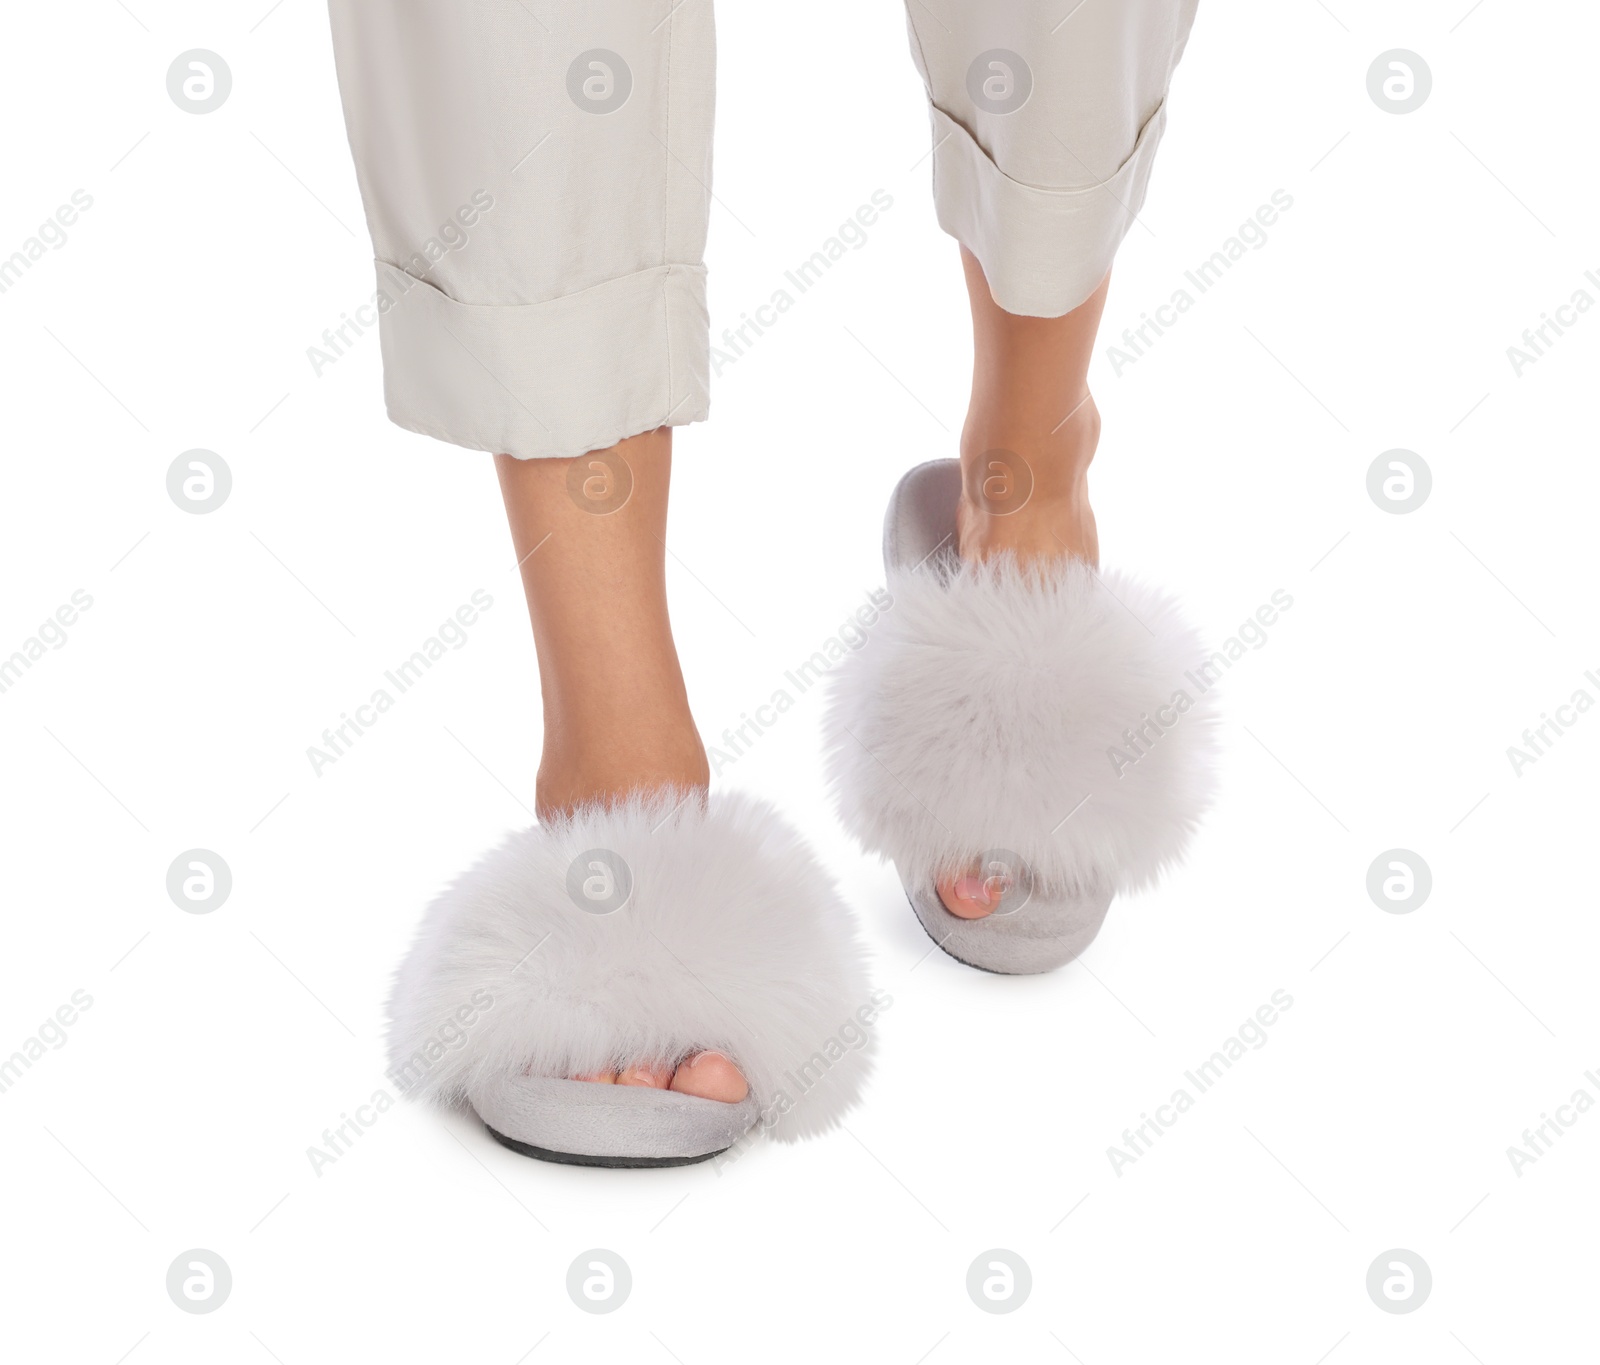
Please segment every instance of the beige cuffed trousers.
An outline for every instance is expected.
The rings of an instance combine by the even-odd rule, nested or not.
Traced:
[[[650,429],[705,419],[709,404],[709,344],[704,255],[710,197],[715,47],[711,0],[329,0],[345,118],[374,249],[387,408],[398,425],[463,446],[526,458],[573,457]],[[939,224],[979,258],[999,306],[1018,315],[1058,316],[1078,307],[1099,284],[1141,204],[1164,122],[1167,85],[1186,41],[1198,0],[943,0],[929,7],[907,3],[912,52],[927,88],[933,129],[933,187]]]

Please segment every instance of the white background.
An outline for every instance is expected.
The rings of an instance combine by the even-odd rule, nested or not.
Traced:
[[[9,254],[80,187],[95,206],[0,302],[7,496],[0,500],[0,656],[82,588],[94,606],[0,701],[6,926],[0,969],[0,1057],[82,989],[94,1004],[0,1099],[4,1187],[0,1352],[17,1361],[816,1361],[1447,1361],[1572,1360],[1591,1347],[1598,1113],[1517,1175],[1506,1152],[1597,1068],[1594,712],[1517,777],[1505,750],[1600,667],[1593,594],[1595,312],[1518,378],[1505,349],[1600,270],[1593,160],[1596,18],[1589,6],[1281,0],[1201,4],[1146,208],[1118,259],[1102,339],[1138,322],[1280,188],[1294,199],[1268,237],[1134,366],[1091,376],[1106,423],[1093,486],[1104,561],[1173,587],[1218,643],[1281,588],[1295,604],[1227,679],[1224,791],[1187,866],[1155,892],[1119,903],[1085,959],[1044,979],[996,979],[932,954],[888,870],[857,855],[823,800],[814,692],[717,781],[777,797],[816,841],[863,917],[888,1009],[875,1085],[844,1131],[799,1148],[762,1144],[728,1171],[595,1172],[537,1164],[497,1148],[470,1119],[396,1107],[319,1176],[305,1152],[382,1083],[380,1013],[390,974],[430,894],[530,811],[540,734],[533,655],[490,461],[387,425],[374,335],[317,379],[305,349],[372,291],[370,256],[318,2],[7,4],[0,87],[8,145],[0,253]],[[672,610],[698,721],[709,740],[771,694],[879,582],[878,529],[888,489],[909,464],[955,451],[971,358],[956,250],[931,217],[925,113],[897,5],[824,0],[804,7],[724,3],[711,269],[714,334],[766,297],[877,189],[895,198],[869,239],[715,384],[712,422],[680,432],[670,538]],[[319,778],[305,750],[478,588],[495,599],[468,642]],[[1294,1007],[1149,1153],[1117,1174],[1106,1151],[1278,989]],[[568,1264],[594,1246],[628,1260],[633,1296],[609,1317],[581,1314],[564,1291]],[[172,1258],[199,1246],[228,1261],[233,1295],[210,1316],[180,1314],[163,1288]],[[205,118],[177,110],[164,84],[173,57],[198,46],[227,58],[234,94]],[[982,1314],[964,1291],[968,1264],[996,1246],[1026,1258],[1035,1287],[1019,1312]],[[233,894],[215,914],[180,914],[164,889],[171,860],[199,846],[230,864]],[[188,516],[166,495],[167,466],[194,446],[220,452],[235,482],[219,512]],[[1368,1264],[1396,1246],[1428,1261],[1433,1295],[1412,1315],[1380,1313],[1364,1289]],[[1367,466],[1393,446],[1423,455],[1435,486],[1419,512],[1388,515],[1366,493]],[[1411,915],[1381,913],[1364,889],[1372,859],[1399,846],[1427,860],[1433,895]],[[1366,94],[1367,66],[1397,46],[1425,57],[1435,86],[1415,114],[1386,114]]]

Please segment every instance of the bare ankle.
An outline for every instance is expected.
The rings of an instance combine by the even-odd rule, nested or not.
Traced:
[[[548,752],[542,760],[536,781],[536,815],[545,822],[589,804],[611,804],[637,792],[649,792],[667,788],[704,795],[709,785],[709,766],[697,736],[692,747],[678,753],[597,752],[574,757],[552,757]]]
[[[961,450],[963,486],[956,517],[961,558],[976,561],[1007,549],[1026,559],[1082,558],[1096,563],[1099,551],[1086,478],[1098,444],[1101,418],[1088,394],[1050,430],[1041,419],[1028,420],[1014,409],[974,408],[964,429]]]

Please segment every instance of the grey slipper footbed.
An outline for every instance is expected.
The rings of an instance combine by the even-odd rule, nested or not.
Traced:
[[[1002,896],[1000,908],[985,918],[970,920],[952,914],[944,905],[933,886],[900,871],[909,904],[928,935],[945,953],[966,965],[997,974],[1018,975],[1045,973],[1071,962],[1088,947],[1098,933],[1113,898],[1109,888],[1095,895],[1032,900],[1015,911],[1008,912]]]
[[[626,1167],[692,1164],[723,1152],[755,1124],[760,1112],[753,1096],[733,1105],[666,1090],[542,1077],[499,1077],[469,1090],[470,1104],[493,1136],[501,1143],[524,1154],[567,1164]]]
[[[943,572],[957,561],[956,509],[961,490],[961,472],[958,460],[949,459],[927,462],[912,469],[900,480],[891,497],[884,522],[883,557],[887,570],[924,568]]]

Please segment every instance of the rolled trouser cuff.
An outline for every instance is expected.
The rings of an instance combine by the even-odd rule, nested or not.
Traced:
[[[709,328],[703,266],[670,264],[636,272],[575,293],[539,303],[489,306],[463,303],[391,263],[376,262],[386,402],[389,418],[404,428],[468,448],[528,458],[571,458],[655,428],[705,420],[709,406]]]
[[[1030,185],[1008,177],[965,129],[936,106],[931,107],[934,138],[934,195],[939,224],[979,258],[996,304],[1009,313],[1042,317],[1061,317],[1086,301],[1109,272],[1117,249],[1142,205],[1166,117],[1164,103],[1144,122],[1132,153],[1107,181],[1081,188],[1055,189]]]

